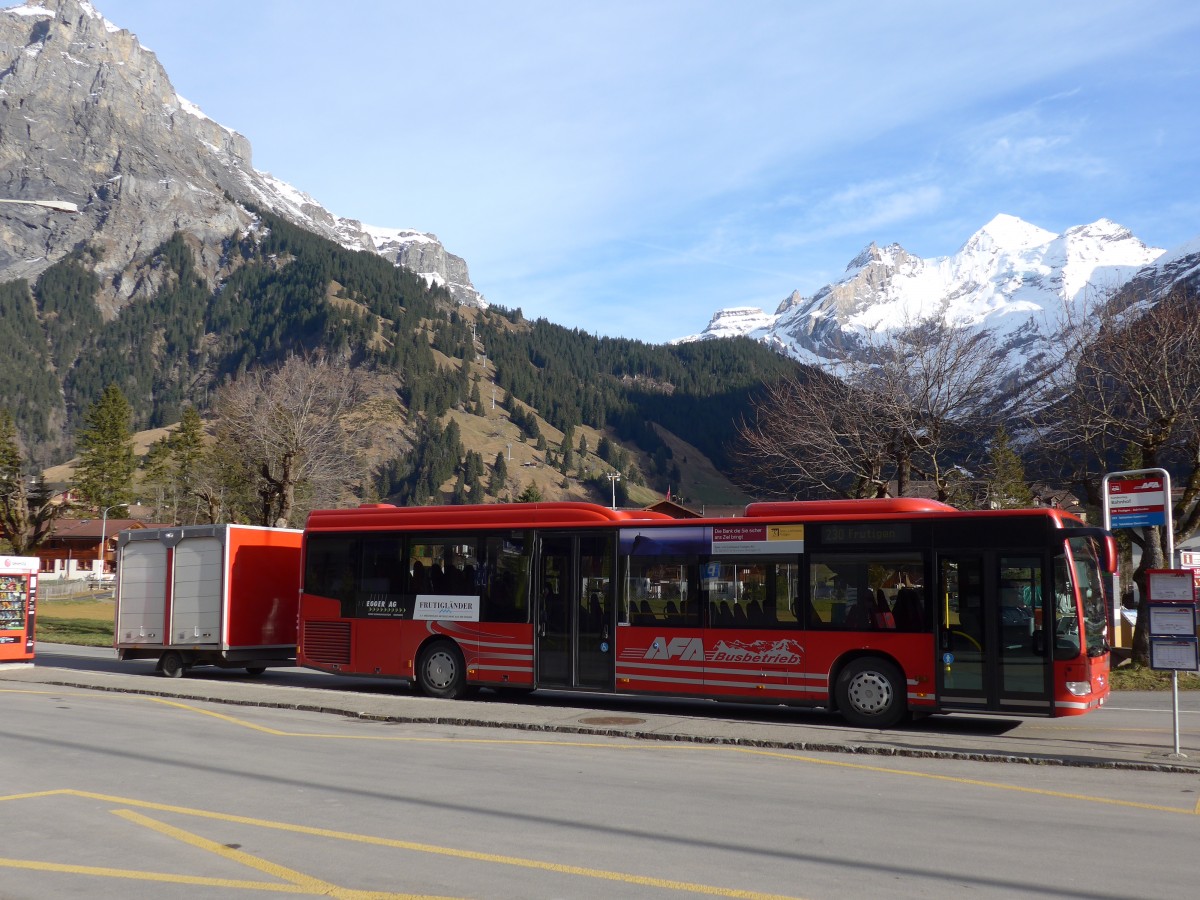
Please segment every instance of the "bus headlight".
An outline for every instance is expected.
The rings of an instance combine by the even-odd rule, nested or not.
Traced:
[[[1091,684],[1087,681],[1066,681],[1066,688],[1068,692],[1075,696],[1085,696],[1091,693]]]

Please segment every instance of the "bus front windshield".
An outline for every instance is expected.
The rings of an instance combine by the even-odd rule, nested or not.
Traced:
[[[1087,656],[1101,656],[1110,650],[1107,640],[1108,607],[1096,549],[1091,537],[1069,538],[1070,566],[1056,565],[1056,586],[1058,625],[1058,640],[1062,640],[1064,628],[1075,632],[1076,641],[1081,631]],[[1074,589],[1078,591],[1078,600],[1082,613],[1082,629],[1077,627],[1079,611],[1075,608]]]

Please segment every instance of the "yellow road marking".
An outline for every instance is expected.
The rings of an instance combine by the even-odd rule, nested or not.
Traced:
[[[1200,802],[1194,810],[1022,786],[866,764],[824,759],[789,752],[739,746],[671,743],[662,745],[644,744],[619,744],[556,740],[406,737],[382,735],[342,735],[282,731],[261,726],[224,714],[201,709],[190,705],[161,698],[148,698],[167,705],[217,718],[242,727],[279,736],[292,737],[355,740],[376,740],[400,742],[453,743],[568,746],[602,749],[638,749],[733,752],[771,757],[809,763],[816,765],[903,776],[1065,799],[1138,809],[1195,815],[1200,814]]]
[[[224,879],[102,867],[0,858],[0,868],[20,869],[68,874],[192,885],[268,891],[282,893],[300,894],[308,892],[294,885]]]
[[[409,737],[390,735],[341,735],[326,733],[290,732],[259,725],[236,717],[165,698],[141,695],[144,699],[190,712],[215,718],[236,726],[280,737],[370,741],[539,746],[555,746],[618,750],[669,750],[734,752],[773,757],[818,765],[918,778],[1113,806],[1189,815],[1200,815],[1200,800],[1193,809],[1188,809],[1036,788],[866,764],[824,759],[783,751],[725,745],[670,743],[658,745],[641,742],[620,744],[579,741],[530,739]],[[38,691],[17,691],[24,693],[63,693]]]
[[[599,742],[513,738],[436,738],[416,736],[382,735],[344,735],[327,733],[294,732],[270,728],[223,713],[199,708],[188,704],[159,697],[145,697],[144,699],[198,714],[212,717],[246,729],[281,737],[341,740],[350,741],[415,742],[428,743],[477,744],[498,745],[496,744],[564,746],[615,749],[641,749],[644,745],[640,743],[628,743],[617,745]]]
[[[273,876],[282,881],[291,883],[309,893],[333,893],[338,889],[332,884],[283,866],[266,861],[247,853],[221,844],[148,817],[132,810],[121,809],[112,811],[119,817],[190,845]]]
[[[1067,799],[1154,811],[1192,815],[1200,811],[1200,803],[1194,810],[1108,798],[1000,783],[954,776],[917,772],[901,769],[800,756],[783,752],[754,748],[734,747],[726,749],[738,752],[797,760],[820,765],[889,774],[989,788],[1063,799]]]
[[[662,889],[675,890],[710,896],[737,898],[741,900],[797,900],[793,897],[636,875],[607,870],[545,862],[533,859],[480,852],[266,820],[71,789],[61,789],[0,796],[0,802],[58,796],[71,796],[91,799],[120,806],[141,808],[286,832],[487,863],[491,863]],[[244,882],[240,886],[294,893],[325,893],[294,884],[277,885],[267,882]],[[349,893],[330,894],[339,897],[396,896]],[[195,842],[230,849],[196,837]],[[127,810],[117,812],[127,818],[135,814]],[[155,880],[171,879],[176,876],[158,876]],[[141,824],[155,822],[147,817]],[[156,822],[165,830],[171,827]],[[30,864],[25,867],[36,867],[42,864]],[[312,883],[325,884],[313,878]]]

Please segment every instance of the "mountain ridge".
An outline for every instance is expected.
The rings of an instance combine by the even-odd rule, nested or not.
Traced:
[[[1013,369],[1027,368],[1054,338],[1068,312],[1077,314],[1135,284],[1154,301],[1179,281],[1196,278],[1200,270],[1200,238],[1170,250],[1148,247],[1125,227],[1105,218],[1057,234],[1008,214],[999,214],[975,232],[951,256],[919,258],[895,243],[884,246],[872,243],[850,260],[842,277],[807,298],[793,290],[771,314],[753,306],[735,306],[716,311],[704,331],[674,340],[676,344],[742,335],[771,345],[802,363],[821,365],[874,332],[887,331],[933,321],[991,331]]]
[[[0,136],[0,171],[8,174],[2,189],[12,198],[73,200],[82,210],[77,217],[42,216],[38,228],[9,225],[12,215],[0,216],[0,280],[34,279],[85,240],[103,252],[95,267],[103,282],[101,306],[112,313],[135,297],[140,283],[127,261],[142,259],[183,223],[207,245],[256,226],[248,206],[262,206],[351,250],[366,250],[423,276],[429,284],[444,287],[457,302],[483,306],[487,303],[471,283],[466,262],[445,250],[436,236],[412,229],[377,227],[334,215],[305,192],[253,166],[251,144],[245,136],[216,122],[176,91],[156,55],[131,32],[110,22],[87,0],[27,0],[24,5],[0,10]],[[221,254],[201,253],[198,267],[211,285],[219,281]]]

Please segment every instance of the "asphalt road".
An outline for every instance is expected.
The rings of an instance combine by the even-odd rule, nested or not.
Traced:
[[[730,741],[791,748],[915,755],[919,754],[1090,765],[1200,770],[1200,692],[1179,692],[1178,757],[1173,702],[1170,692],[1114,693],[1105,709],[1086,716],[1055,719],[961,715],[928,717],[885,732],[852,728],[835,715],[821,711],[758,705],[540,691],[525,699],[500,698],[487,692],[472,701],[438,701],[418,696],[392,680],[338,677],[298,668],[274,668],[257,678],[239,669],[196,668],[180,680],[155,676],[153,660],[119,661],[111,649],[40,644],[35,669],[57,672],[59,681],[118,689],[167,692],[183,696],[239,703],[283,704],[405,721],[430,719],[457,723],[570,732],[592,732],[681,740]]]
[[[258,680],[223,671],[165,680],[140,663],[110,669],[110,659],[47,649],[37,665],[0,671],[0,699],[5,717],[0,753],[10,777],[0,796],[0,897],[237,898],[277,892],[319,896],[660,898],[685,896],[841,898],[1171,897],[1193,895],[1200,772],[1164,768],[986,762],[963,756],[889,752],[823,714],[786,715],[711,704],[702,710],[637,700],[582,706],[579,695],[515,704],[487,700],[445,703],[381,690],[276,683],[308,674],[273,672]],[[978,739],[999,745],[1027,725],[954,730],[971,717],[945,717],[940,730],[906,731],[885,739],[914,748]],[[796,749],[801,737],[841,745],[845,753]],[[1154,715],[1131,709],[1116,718]]]

